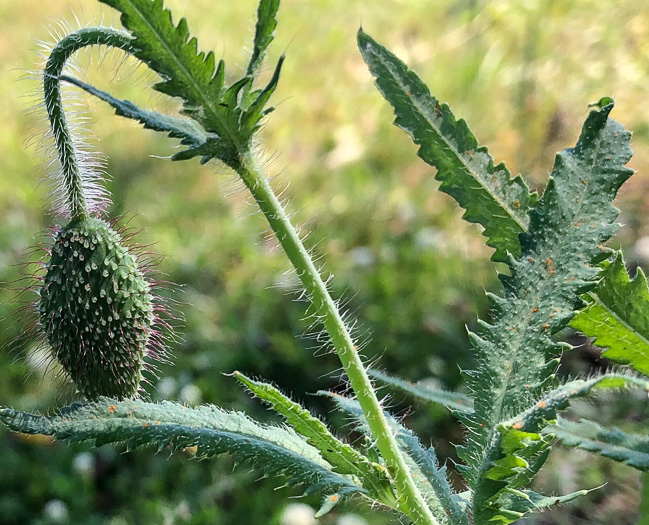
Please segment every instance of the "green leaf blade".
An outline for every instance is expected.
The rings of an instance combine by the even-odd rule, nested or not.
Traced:
[[[167,447],[174,451],[195,446],[197,457],[210,457],[224,453],[231,453],[240,461],[248,463],[270,474],[288,477],[291,484],[304,484],[312,490],[343,494],[366,492],[349,478],[333,472],[329,463],[324,460],[316,449],[307,444],[301,437],[288,429],[262,425],[237,412],[228,412],[214,406],[206,405],[192,409],[172,402],[149,403],[138,400],[118,401],[103,397],[95,403],[74,404],[60,410],[59,414],[50,417],[25,413],[6,408],[0,409],[0,420],[14,431],[35,434],[51,435],[58,439],[72,442],[93,441],[98,446],[108,443],[125,443],[129,449],[152,445],[159,450]]]
[[[270,384],[252,380],[239,372],[234,372],[233,376],[250,390],[257,397],[269,404],[276,411],[285,418],[286,422],[297,432],[306,438],[307,442],[318,450],[324,459],[331,464],[335,472],[352,475],[358,478],[367,489],[381,502],[394,507],[396,503],[385,468],[371,461],[349,445],[342,442],[331,433],[325,424],[300,405],[287,397]]]
[[[618,429],[609,430],[592,421],[583,419],[578,422],[573,422],[561,418],[556,425],[549,426],[545,431],[554,435],[566,446],[579,448],[590,452],[597,453],[603,456],[628,465],[645,472],[649,471],[649,436],[626,433]]]
[[[423,402],[439,404],[451,410],[458,412],[471,412],[473,408],[473,400],[469,397],[463,394],[432,387],[422,383],[412,383],[393,376],[388,375],[375,369],[369,369],[368,374],[370,377],[406,393]]]
[[[184,102],[182,113],[196,120],[212,137],[202,143],[174,157],[174,160],[184,160],[200,154],[205,162],[215,157],[236,171],[240,167],[242,158],[251,148],[253,135],[259,128],[259,122],[272,108],[263,108],[276,87],[281,66],[281,59],[269,86],[253,99],[249,100],[249,91],[254,77],[245,75],[229,87],[225,86],[225,73],[223,60],[216,64],[213,52],[206,53],[198,50],[198,40],[190,34],[187,22],[184,18],[174,25],[170,11],[164,8],[163,0],[99,0],[121,12],[121,22],[131,33],[134,39],[129,51],[145,63],[161,77],[161,81],[154,85],[155,89],[170,96],[181,98]],[[264,0],[260,5],[258,27],[261,32],[255,40],[255,69],[259,66],[272,37],[276,23],[275,15],[280,2]]]
[[[644,375],[649,376],[649,292],[647,288],[647,281],[643,271],[638,269],[635,277],[630,279],[625,266],[621,252],[610,262],[604,262],[601,279],[593,293],[584,297],[587,305],[584,309],[580,310],[569,325],[594,339],[593,343],[605,349],[603,356],[617,363],[627,364]]]
[[[263,61],[266,51],[274,38],[274,33],[277,26],[277,15],[279,8],[280,0],[261,0],[258,7],[257,16],[257,20],[252,54],[249,63],[246,74],[248,76],[255,76],[257,73]]]
[[[427,86],[403,62],[361,30],[358,34],[358,45],[381,93],[393,107],[396,115],[395,124],[408,132],[419,147],[419,155],[425,162],[438,169],[436,177],[442,183],[440,189],[453,197],[466,211],[464,217],[467,221],[481,224],[489,246],[496,248],[492,260],[506,262],[507,252],[520,256],[519,234],[528,229],[528,212],[537,202],[538,196],[530,191],[520,175],[513,178],[503,163],[495,165],[486,148],[480,146],[464,120],[456,120],[449,107],[432,96]]]
[[[109,104],[115,111],[116,115],[143,123],[144,128],[167,133],[169,137],[181,139],[181,144],[195,148],[206,142],[209,137],[201,127],[191,120],[182,118],[174,117],[157,112],[144,110],[127,100],[121,100],[82,81],[72,77],[62,76],[61,79],[82,89],[91,95]]]
[[[476,523],[486,522],[480,513],[500,488],[481,483],[493,462],[497,459],[500,436],[494,432],[498,425],[526,409],[552,387],[562,345],[552,340],[551,336],[566,326],[580,306],[579,296],[595,286],[598,273],[597,264],[610,253],[602,246],[619,226],[615,222],[618,211],[611,205],[618,188],[633,172],[624,166],[631,156],[629,144],[630,134],[608,116],[614,105],[610,104],[589,114],[576,147],[559,153],[545,192],[537,207],[530,212],[529,232],[520,235],[522,252],[520,259],[509,259],[510,275],[500,275],[504,290],[504,297],[490,296],[493,307],[493,320],[491,324],[481,322],[479,334],[470,334],[478,359],[478,368],[466,374],[468,384],[474,393],[475,407],[473,414],[458,414],[468,427],[472,439],[459,452],[467,467],[464,471],[476,493],[474,499]]]

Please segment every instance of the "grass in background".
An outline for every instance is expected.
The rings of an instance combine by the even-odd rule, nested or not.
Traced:
[[[458,364],[466,368],[470,358],[464,327],[486,308],[482,289],[497,286],[478,228],[463,223],[451,199],[435,191],[432,169],[416,159],[410,141],[390,125],[393,116],[376,91],[355,45],[355,33],[360,22],[416,69],[437,94],[470,122],[482,143],[490,143],[492,155],[542,188],[556,150],[574,142],[588,102],[608,93],[616,96],[616,118],[635,131],[633,167],[641,172],[626,186],[621,201],[625,237],[615,240],[628,247],[638,239],[635,264],[648,264],[649,208],[649,119],[645,110],[649,83],[649,7],[627,0],[606,11],[598,0],[513,2],[405,0],[364,1],[324,0],[316,2],[284,0],[274,53],[286,50],[287,60],[275,99],[278,106],[262,136],[270,165],[294,200],[295,223],[303,224],[327,268],[335,274],[336,295],[344,295],[371,338],[365,354],[401,376],[414,379],[432,377],[451,389],[459,384]],[[330,408],[308,393],[337,386],[336,361],[331,355],[312,360],[311,341],[294,337],[305,332],[301,306],[282,290],[291,287],[286,261],[263,233],[263,217],[252,213],[238,185],[217,165],[175,164],[146,155],[168,156],[174,145],[111,115],[111,111],[90,101],[92,128],[108,161],[117,214],[127,214],[142,243],[155,242],[154,250],[166,256],[160,268],[185,291],[176,296],[186,319],[182,340],[174,345],[176,366],[163,368],[156,395],[192,403],[201,400],[261,414],[263,410],[220,373],[236,369],[268,378],[321,412]],[[52,522],[52,502],[61,501],[72,523],[268,523],[278,523],[284,501],[252,474],[230,473],[230,460],[184,463],[177,458],[133,454],[125,456],[109,447],[90,453],[48,444],[1,433],[0,482],[0,523]],[[115,17],[89,1],[0,2],[0,149],[5,154],[0,170],[0,281],[12,281],[18,274],[12,265],[28,261],[22,251],[36,241],[35,233],[50,225],[40,181],[43,160],[28,139],[43,126],[24,94],[39,87],[33,80],[17,80],[36,65],[36,39],[50,40],[46,27],[74,12],[82,23]],[[616,488],[537,519],[537,523],[634,523],[639,484],[631,470],[591,457],[566,474],[556,453],[556,468],[546,467],[547,476],[564,478],[569,493],[571,476],[600,483],[604,475]],[[168,0],[177,16],[186,16],[202,47],[222,52],[229,63],[244,66],[248,55],[239,46],[252,38],[255,1]],[[44,376],[27,347],[0,353],[0,404],[45,411],[72,398],[71,388]],[[97,51],[79,57],[92,84],[147,107],[174,109],[176,104],[144,89],[154,78],[111,55],[99,64]],[[452,450],[443,444],[463,439],[450,418],[437,409],[419,409],[406,417],[423,435],[436,436],[440,456]],[[11,291],[0,291],[1,343],[9,344],[21,328],[9,314],[17,308]],[[580,352],[566,367],[589,365],[588,351]],[[334,514],[322,523],[335,524],[338,516]],[[647,418],[645,411],[629,417]]]

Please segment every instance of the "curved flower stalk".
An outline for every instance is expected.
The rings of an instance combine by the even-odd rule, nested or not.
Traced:
[[[467,428],[467,442],[457,448],[468,491],[456,493],[433,448],[425,448],[411,431],[383,410],[352,335],[316,266],[261,168],[255,153],[255,133],[270,110],[268,103],[277,86],[284,58],[280,58],[268,84],[256,87],[260,65],[273,38],[280,0],[260,0],[252,57],[241,79],[226,83],[225,64],[210,53],[201,52],[184,19],[175,25],[161,0],[99,0],[119,11],[126,32],[103,28],[85,28],[66,37],[54,49],[45,70],[45,99],[62,167],[63,191],[70,221],[57,235],[39,300],[40,321],[54,352],[82,392],[96,402],[68,407],[52,418],[2,408],[0,418],[13,430],[51,435],[72,441],[123,442],[130,446],[196,447],[202,457],[228,452],[268,471],[325,493],[319,517],[352,493],[400,514],[418,525],[507,525],[531,512],[569,501],[588,492],[583,490],[555,498],[538,494],[528,487],[548,457],[555,435],[571,446],[580,446],[649,471],[645,440],[606,431],[586,421],[577,425],[556,421],[572,400],[600,388],[649,387],[646,381],[630,374],[614,372],[559,384],[556,375],[560,354],[569,347],[554,337],[571,322],[610,346],[617,358],[643,371],[630,347],[646,344],[646,328],[634,310],[621,303],[622,292],[633,287],[634,302],[648,310],[645,278],[629,282],[620,259],[605,275],[613,274],[611,286],[598,285],[600,266],[612,253],[603,246],[618,228],[613,198],[632,171],[625,167],[631,156],[630,133],[609,117],[615,103],[608,96],[593,105],[575,147],[559,152],[545,191],[540,198],[481,147],[464,120],[457,118],[403,62],[361,30],[357,42],[380,91],[395,109],[395,123],[411,135],[423,160],[436,168],[442,191],[451,194],[466,211],[464,219],[482,224],[495,261],[506,264],[501,295],[490,294],[491,318],[469,335],[477,357],[475,370],[464,372],[470,395],[435,391],[372,371],[371,376],[414,395],[450,407]],[[151,289],[134,257],[122,245],[121,239],[97,216],[103,198],[94,178],[82,169],[65,119],[60,96],[60,81],[70,82],[111,105],[118,114],[180,140],[185,149],[170,157],[174,160],[218,160],[236,172],[250,191],[296,271],[310,304],[310,312],[323,326],[349,380],[354,399],[329,393],[340,409],[351,415],[369,445],[360,450],[340,441],[325,424],[273,386],[235,372],[233,376],[284,418],[294,431],[259,425],[242,415],[207,406],[190,410],[174,404],[123,400],[137,392],[146,347],[154,320]],[[161,77],[154,89],[182,100],[181,118],[142,109],[62,73],[65,62],[76,49],[89,45],[117,46],[141,61]],[[616,312],[615,333],[624,335],[624,344],[610,340],[602,326],[607,312]],[[602,295],[602,305],[576,313],[596,294]]]
[[[93,400],[105,395],[120,399],[135,395],[139,390],[146,364],[145,357],[160,358],[164,355],[163,337],[156,327],[161,321],[160,314],[164,309],[153,291],[154,284],[147,277],[149,264],[144,254],[138,254],[137,247],[126,244],[123,233],[115,229],[115,225],[99,217],[109,202],[101,174],[86,162],[86,158],[68,124],[61,94],[61,74],[69,58],[77,51],[88,46],[103,45],[132,51],[133,38],[126,32],[109,28],[100,27],[81,29],[61,40],[51,51],[43,71],[43,89],[44,101],[60,165],[54,210],[58,215],[69,218],[69,223],[55,231],[48,258],[43,264],[44,275],[37,287],[38,299],[36,303],[40,330],[53,355],[84,396]]]

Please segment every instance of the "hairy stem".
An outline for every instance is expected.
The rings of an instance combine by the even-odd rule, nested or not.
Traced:
[[[311,300],[317,317],[321,319],[337,352],[364,414],[397,491],[398,508],[412,519],[416,525],[439,525],[417,488],[395,440],[351,336],[319,273],[279,201],[262,172],[253,154],[245,146],[237,145],[240,162],[237,171],[251,192],[266,217],[294,267]],[[132,36],[125,32],[103,27],[81,29],[66,37],[53,49],[46,66],[44,84],[45,100],[62,167],[66,194],[73,218],[87,214],[87,204],[73,142],[63,110],[60,87],[60,75],[66,61],[74,52],[88,45],[106,45],[119,48],[131,54],[135,52]]]
[[[45,66],[43,83],[44,99],[61,166],[63,182],[63,190],[69,206],[71,219],[88,215],[88,204],[85,193],[83,176],[80,169],[73,138],[68,125],[63,107],[60,82],[60,75],[68,59],[77,51],[89,45],[106,45],[119,48],[128,51],[132,44],[133,38],[127,32],[104,27],[94,27],[81,29],[65,37],[53,48]]]
[[[438,524],[416,486],[392,433],[353,340],[323,280],[268,181],[263,175],[253,154],[248,152],[242,156],[239,174],[269,222],[307,292],[315,311],[316,317],[321,320],[339,357],[377,444],[378,449],[385,460],[388,471],[394,482],[398,495],[398,508],[405,513],[418,525],[434,525]]]

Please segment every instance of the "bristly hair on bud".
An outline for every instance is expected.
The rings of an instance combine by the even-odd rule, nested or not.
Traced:
[[[56,232],[37,304],[40,326],[53,354],[84,396],[90,399],[106,396],[120,398],[131,397],[137,393],[141,380],[147,348],[157,337],[154,327],[157,314],[152,287],[136,257],[124,243],[121,235],[107,222],[102,219],[83,217],[72,221]]]
[[[81,28],[69,34],[52,47],[43,70],[43,97],[51,134],[60,166],[52,207],[54,214],[67,219],[67,224],[55,229],[34,288],[38,296],[34,305],[39,332],[51,353],[82,394],[91,401],[107,395],[121,400],[138,394],[145,369],[153,368],[151,360],[165,360],[165,340],[172,330],[166,319],[173,317],[153,290],[156,284],[149,279],[149,271],[155,260],[135,245],[129,245],[128,236],[113,223],[102,218],[110,202],[104,186],[104,172],[95,162],[86,162],[87,152],[72,130],[63,107],[61,76],[68,61],[75,52],[87,46],[103,46],[126,49],[132,39],[128,33],[110,28]]]

